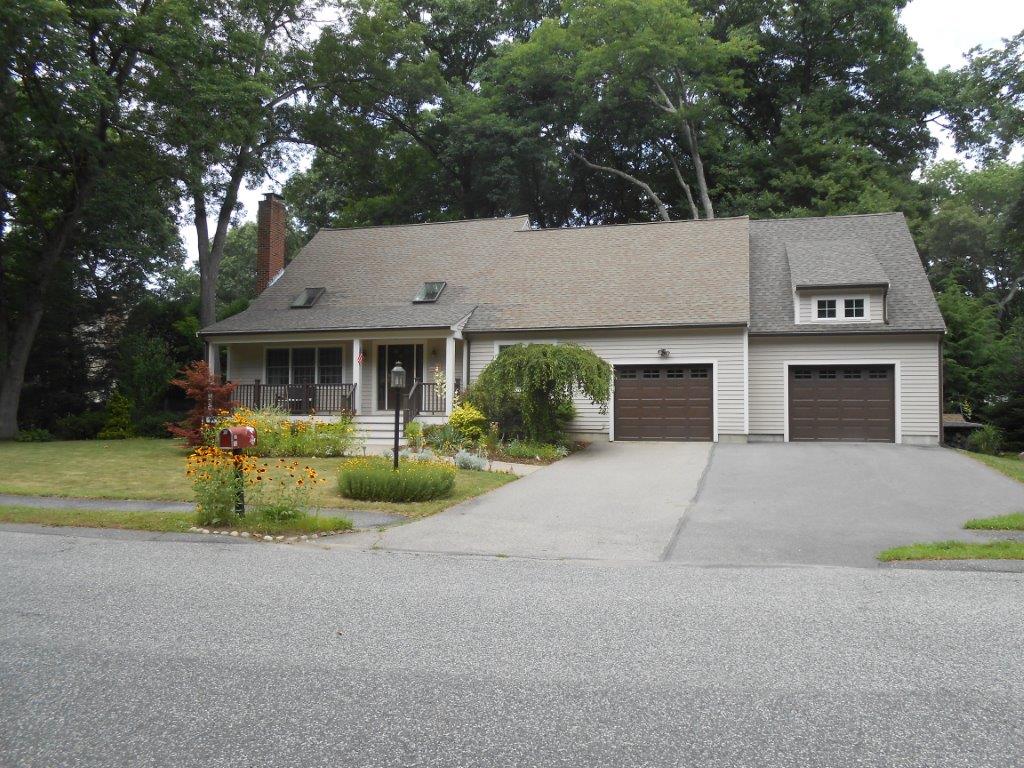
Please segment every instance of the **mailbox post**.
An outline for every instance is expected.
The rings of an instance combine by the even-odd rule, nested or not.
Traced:
[[[220,430],[218,444],[221,449],[230,450],[235,457],[240,456],[245,448],[255,447],[257,442],[257,433],[253,427],[228,427]],[[241,467],[236,458],[234,462],[234,470],[236,478],[235,513],[240,517],[245,517],[244,480]]]

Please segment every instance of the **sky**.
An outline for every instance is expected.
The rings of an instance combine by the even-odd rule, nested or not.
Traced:
[[[917,41],[928,65],[934,70],[947,66],[955,68],[963,64],[963,54],[978,44],[987,49],[999,45],[1002,39],[1010,37],[1024,28],[1024,2],[1018,0],[916,0],[911,0],[900,16],[911,37]],[[244,207],[243,220],[255,220],[258,199],[267,191],[279,191],[285,178],[277,176],[251,188],[247,187],[240,191],[240,200]],[[187,224],[182,226],[181,232],[190,257],[194,260],[197,254],[195,229]],[[937,127],[933,128],[940,141],[939,160],[957,156],[948,138]],[[211,221],[211,232],[215,224]]]

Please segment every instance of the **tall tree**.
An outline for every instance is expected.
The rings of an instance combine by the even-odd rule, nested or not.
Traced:
[[[315,4],[304,0],[206,0],[189,4],[187,14],[196,33],[188,61],[153,59],[160,72],[149,91],[157,106],[154,129],[173,164],[190,208],[197,236],[200,283],[200,323],[205,326],[216,320],[217,284],[229,228],[238,211],[238,194],[244,180],[262,181],[269,171],[284,164],[289,141],[296,139],[296,122],[300,113],[299,101],[307,83],[307,30]]]
[[[168,55],[179,48],[183,30],[169,17],[167,4],[144,0],[92,0],[88,2],[41,3],[13,0],[0,6],[0,25],[4,35],[0,80],[3,97],[0,112],[0,272],[0,438],[10,438],[17,430],[17,416],[26,367],[46,309],[58,288],[55,283],[72,279],[77,261],[87,250],[75,248],[85,214],[116,165],[140,176],[160,178],[161,170],[151,166],[152,150],[140,129],[146,104],[144,91],[152,76],[142,57],[147,51]],[[103,194],[112,194],[116,186],[108,185]]]

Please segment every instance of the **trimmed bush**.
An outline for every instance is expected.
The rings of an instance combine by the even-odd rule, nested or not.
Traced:
[[[133,404],[125,395],[115,390],[108,401],[106,408],[106,420],[102,429],[96,437],[102,440],[129,439],[135,436],[131,415],[133,408]]]
[[[429,460],[400,461],[398,470],[394,470],[390,460],[379,456],[347,460],[341,467],[339,479],[339,488],[343,497],[360,500],[395,502],[401,503],[431,500],[448,495],[454,486],[456,471],[454,467],[446,463]]]
[[[481,456],[464,450],[457,452],[454,458],[454,463],[458,468],[470,470],[485,470],[487,466],[487,460]]]
[[[55,440],[53,436],[48,430],[42,428],[30,429],[19,430],[14,437],[14,442],[47,442]]]
[[[467,402],[463,402],[453,409],[449,418],[448,424],[461,434],[468,441],[475,443],[483,436],[488,426],[488,421],[482,412],[473,405]]]
[[[969,436],[966,444],[968,450],[984,454],[995,455],[999,453],[1003,446],[1004,440],[1004,436],[1001,430],[994,425],[988,424],[973,431]]]
[[[70,414],[55,420],[53,433],[58,437],[65,440],[82,440],[95,438],[106,422],[106,415],[104,411],[94,410],[96,411],[86,411],[79,414]]]

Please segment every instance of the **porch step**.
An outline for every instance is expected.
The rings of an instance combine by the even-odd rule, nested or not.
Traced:
[[[393,445],[394,433],[394,414],[357,414],[354,418],[353,422],[360,431],[368,448],[375,447],[389,447]],[[422,415],[414,419],[426,425],[444,423],[445,416]],[[405,447],[404,429],[400,439],[400,445]]]

